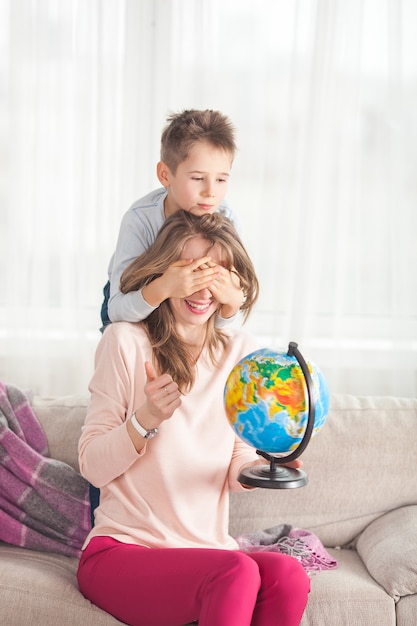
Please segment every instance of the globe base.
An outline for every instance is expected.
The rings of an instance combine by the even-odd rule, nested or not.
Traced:
[[[239,475],[238,480],[241,484],[252,487],[258,487],[272,489],[283,489],[296,488],[304,486],[308,483],[307,476],[305,472],[299,469],[280,466],[271,469],[271,465],[257,465],[244,468]]]

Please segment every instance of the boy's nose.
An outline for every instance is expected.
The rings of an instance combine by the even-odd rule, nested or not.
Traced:
[[[213,197],[215,196],[214,187],[211,183],[207,183],[207,184],[204,191],[204,195],[207,197]]]

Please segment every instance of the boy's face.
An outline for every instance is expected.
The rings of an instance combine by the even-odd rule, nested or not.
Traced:
[[[158,163],[157,172],[159,180],[167,189],[168,195],[165,201],[165,216],[168,217],[180,209],[185,210],[199,216],[215,212],[221,203],[227,191],[232,161],[231,153],[213,146],[207,142],[203,141],[195,144],[191,150],[187,159],[178,165],[176,173],[172,173],[166,164],[162,162]]]

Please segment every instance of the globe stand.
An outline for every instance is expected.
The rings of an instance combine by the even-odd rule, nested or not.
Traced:
[[[306,448],[313,432],[315,417],[315,403],[313,391],[313,382],[306,362],[298,349],[298,344],[290,341],[287,356],[294,356],[300,365],[307,386],[308,402],[308,419],[306,428],[302,439],[297,447],[293,452],[286,456],[275,456],[260,450],[255,451],[261,456],[269,461],[269,465],[257,465],[244,468],[239,475],[238,479],[241,484],[253,487],[280,489],[296,488],[306,485],[308,481],[306,473],[299,469],[282,466],[298,458]]]

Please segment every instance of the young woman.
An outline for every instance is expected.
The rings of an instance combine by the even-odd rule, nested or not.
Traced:
[[[243,466],[260,462],[254,450],[236,438],[226,418],[223,403],[223,391],[227,376],[238,360],[258,347],[254,339],[240,330],[220,329],[214,326],[214,317],[221,303],[223,269],[231,270],[241,285],[243,314],[248,316],[258,295],[258,283],[252,264],[230,221],[217,214],[198,217],[180,210],[166,221],[153,245],[125,271],[120,287],[124,293],[137,290],[167,271],[174,282],[181,272],[181,284],[186,286],[183,296],[164,300],[147,319],[137,323],[118,322],[107,326],[97,350],[95,372],[90,385],[91,400],[79,445],[81,474],[101,490],[100,504],[95,513],[95,524],[86,541],[78,570],[79,587],[87,598],[125,623],[140,626],[180,626],[198,619],[199,626],[298,626],[309,592],[309,580],[301,565],[292,557],[275,553],[242,553],[228,531],[228,492],[245,490],[236,478]],[[207,288],[207,270],[218,269]]]

